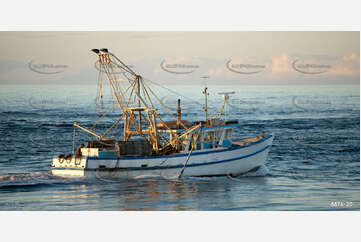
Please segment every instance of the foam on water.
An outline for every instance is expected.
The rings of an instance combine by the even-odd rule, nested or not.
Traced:
[[[64,183],[69,182],[69,180],[65,178],[56,177],[52,176],[49,172],[32,172],[30,173],[17,173],[5,175],[0,175],[0,188],[3,188],[8,187],[6,188],[15,187],[19,187],[34,186],[47,184],[49,185],[57,183]]]

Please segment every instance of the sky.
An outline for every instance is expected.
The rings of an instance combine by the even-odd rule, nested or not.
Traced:
[[[167,85],[182,84],[201,84],[205,81],[201,76],[207,76],[206,84],[237,85],[295,85],[360,84],[360,32],[348,32],[344,31],[330,32],[313,31],[303,32],[288,32],[258,31],[252,32],[240,31],[202,32],[198,31],[192,32],[147,32],[143,31],[129,32],[104,32],[100,31],[86,32],[17,32],[0,32],[0,84],[14,84],[29,85],[36,84],[53,85],[96,84],[98,79],[96,64],[97,56],[89,50],[96,48],[107,48],[127,64],[131,66],[133,70],[144,77],[156,82]]]

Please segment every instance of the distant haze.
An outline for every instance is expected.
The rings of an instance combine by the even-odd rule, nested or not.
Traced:
[[[253,85],[294,84],[303,85],[318,84],[360,84],[360,32],[354,32],[0,32],[0,84],[44,84],[48,85],[57,84],[97,84],[96,55],[89,50],[93,48],[107,48],[127,64],[131,66],[134,71],[151,80],[164,84],[203,84],[202,76],[209,76],[207,84]]]

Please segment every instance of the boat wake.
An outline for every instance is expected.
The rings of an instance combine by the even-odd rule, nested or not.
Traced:
[[[167,180],[179,180],[179,174],[167,175],[166,175],[161,172],[157,174],[148,174],[140,175],[133,178],[136,179],[140,179],[155,178],[159,178]]]
[[[50,172],[46,171],[48,172],[39,172],[21,173],[17,173],[2,175],[0,175],[0,189],[7,188],[31,187],[38,186],[44,186],[56,184],[66,184],[64,183],[74,182],[74,179],[53,176]]]
[[[239,181],[241,181],[241,178],[252,177],[264,177],[271,174],[270,170],[264,165],[262,165],[255,171],[251,171],[244,174],[239,175],[235,176],[230,175],[232,174],[227,174],[227,177],[232,180]]]
[[[52,175],[49,171],[45,172],[16,173],[3,175],[0,175],[0,189],[25,187],[44,186],[59,184],[67,184],[77,182],[77,181],[84,182],[84,178],[66,177],[60,177]],[[240,181],[241,178],[250,177],[261,177],[269,175],[270,173],[266,166],[262,165],[260,168],[255,171],[249,172],[245,174],[234,176],[228,174],[227,177],[233,180]],[[178,174],[167,175],[162,173],[156,174],[150,174],[140,175],[133,178],[134,179],[163,179],[171,181],[177,181],[181,180]],[[107,183],[111,182],[114,183],[118,183],[120,179],[113,179],[102,176],[100,174],[96,174],[95,178],[102,181]],[[210,177],[184,177],[184,179],[204,179],[208,180],[213,178]]]

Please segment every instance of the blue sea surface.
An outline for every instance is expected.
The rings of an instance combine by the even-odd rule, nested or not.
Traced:
[[[276,86],[209,86],[209,97],[210,113],[215,115],[222,103],[222,97],[217,93],[227,91],[235,91],[226,105],[225,115],[228,120],[238,119],[241,125],[235,132],[234,139],[249,137],[260,135],[263,131],[275,134],[275,139],[270,151],[266,164],[257,171],[235,177],[209,177],[205,178],[187,177],[172,179],[165,177],[145,177],[134,179],[111,180],[102,178],[63,178],[52,176],[49,171],[52,156],[72,152],[73,126],[74,121],[89,128],[93,126],[94,120],[99,119],[95,129],[106,130],[119,116],[119,109],[114,108],[109,111],[107,116],[100,118],[99,113],[104,112],[113,102],[110,91],[105,91],[103,104],[97,100],[97,86],[76,86],[44,85],[26,86],[2,85],[0,91],[0,210],[216,210],[251,210],[255,211],[274,210],[360,210],[360,87],[350,85]],[[177,99],[182,98],[182,119],[193,121],[204,119],[202,108],[203,98],[200,86],[167,86],[176,92],[152,85],[160,99],[175,112]],[[78,145],[93,137],[83,133],[77,132]],[[160,109],[163,120],[172,120],[173,116]],[[122,129],[114,129],[113,135],[121,135]]]

